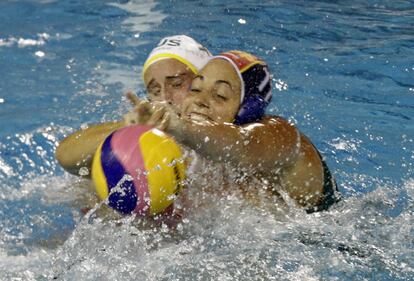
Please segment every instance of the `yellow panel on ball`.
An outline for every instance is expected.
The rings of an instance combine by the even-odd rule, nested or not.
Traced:
[[[102,143],[101,143],[98,148],[94,156],[92,170],[92,178],[95,184],[95,188],[98,194],[99,198],[103,200],[107,198],[109,194],[108,189],[106,178],[104,172],[102,168],[101,161],[99,161],[101,158]]]
[[[108,205],[118,211],[125,214],[134,213],[144,216],[162,213],[168,207],[172,205],[175,197],[181,189],[182,182],[185,178],[185,168],[183,156],[180,147],[175,143],[174,139],[161,131],[148,126],[137,125],[122,128],[110,134],[98,148],[94,156],[92,167],[92,178],[97,192],[100,198],[108,200]]]
[[[140,139],[140,144],[147,174],[150,196],[150,213],[155,214],[163,210],[171,204],[182,187],[183,181],[185,178],[185,166],[183,156],[180,148],[174,141],[174,140],[162,132],[156,129],[153,129],[143,134]]]

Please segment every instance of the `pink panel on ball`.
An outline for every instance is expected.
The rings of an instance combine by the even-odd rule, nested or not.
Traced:
[[[151,129],[153,127],[138,125],[123,128],[115,132],[111,141],[111,146],[115,155],[127,172],[133,177],[133,181],[138,199],[136,208],[134,212],[143,215],[147,215],[150,209],[149,202],[150,202],[147,177],[146,178],[144,161],[140,150],[139,139],[141,135]]]

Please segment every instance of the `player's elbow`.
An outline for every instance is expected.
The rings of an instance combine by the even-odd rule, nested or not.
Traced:
[[[81,171],[81,168],[84,167],[88,169],[89,161],[85,161],[81,159],[77,159],[74,154],[72,150],[67,147],[66,147],[64,143],[60,143],[56,149],[55,153],[55,157],[60,166],[66,171],[72,174],[79,176]],[[89,173],[84,173],[87,174]]]

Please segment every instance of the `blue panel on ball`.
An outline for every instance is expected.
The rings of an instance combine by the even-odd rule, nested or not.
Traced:
[[[135,209],[137,202],[137,196],[135,190],[134,183],[130,180],[124,180],[120,186],[120,190],[112,191],[114,189],[127,173],[112,151],[111,145],[111,141],[113,134],[107,137],[102,146],[101,157],[101,162],[103,170],[107,180],[108,189],[110,195],[108,199],[109,201],[109,206],[113,208],[122,213],[126,214],[131,213]]]

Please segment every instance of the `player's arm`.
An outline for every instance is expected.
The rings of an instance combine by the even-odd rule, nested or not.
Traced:
[[[219,124],[215,123],[207,124],[199,124],[182,120],[173,122],[166,128],[168,132],[175,136],[178,141],[194,149],[199,153],[208,158],[214,161],[228,162],[237,167],[244,168],[251,168],[255,170],[269,174],[280,168],[290,165],[296,161],[300,150],[300,133],[295,127],[282,118],[274,117],[266,117],[260,122],[239,126],[227,123]]]
[[[80,175],[79,172],[81,168],[87,168],[89,172],[91,167],[94,153],[101,142],[103,142],[106,137],[114,131],[124,126],[124,121],[120,121],[116,122],[109,122],[91,126],[85,129],[82,129],[75,132],[68,136],[60,142],[56,150],[55,155],[60,165],[68,172],[75,175]],[[90,177],[90,173],[87,175],[84,176]]]

